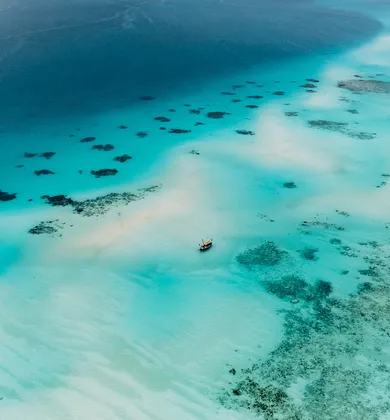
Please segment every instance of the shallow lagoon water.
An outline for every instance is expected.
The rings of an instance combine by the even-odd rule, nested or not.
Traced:
[[[358,95],[336,86],[339,81],[353,79],[355,75],[387,81],[390,59],[386,33],[375,36],[370,29],[365,36],[373,38],[357,45],[337,45],[311,54],[231,68],[228,73],[196,80],[195,88],[162,88],[155,100],[124,103],[113,92],[106,105],[84,113],[32,116],[15,127],[19,112],[10,112],[9,125],[4,127],[1,161],[1,191],[18,194],[14,200],[1,202],[1,331],[0,362],[1,418],[62,419],[155,419],[342,418],[387,419],[388,359],[388,330],[385,294],[375,296],[378,308],[365,308],[350,297],[367,280],[379,288],[387,286],[386,271],[388,211],[387,177],[389,173],[387,96],[371,93]],[[64,194],[79,202],[115,192],[142,194],[140,198],[124,206],[120,201],[89,217],[74,212],[73,206],[51,207],[40,196]],[[312,288],[320,278],[332,284],[332,296],[305,300],[303,292],[280,299],[267,282],[281,283],[287,274],[301,277]],[[283,256],[275,265],[240,265],[236,256],[268,241],[275,243]],[[324,316],[315,328],[310,324],[320,305],[340,317],[336,321]],[[196,251],[199,240],[211,236],[216,244],[209,253],[200,254]],[[43,221],[55,229],[40,235],[27,234],[29,230]],[[89,171],[116,167],[118,174],[96,179]],[[307,92],[302,86],[308,78],[319,79],[317,92]],[[307,121],[348,122],[348,128],[326,124],[310,126]],[[50,160],[39,156],[26,158],[23,153],[57,152]],[[108,152],[90,149],[96,144],[112,144],[116,148]],[[120,164],[112,159],[126,153],[133,159]],[[208,112],[229,112],[220,119],[206,117]],[[173,127],[192,131],[184,134],[168,134]],[[352,341],[360,329],[366,333],[364,341]],[[55,175],[33,175],[39,169],[50,169]],[[357,137],[360,132],[375,134],[371,139]],[[350,340],[354,349],[344,350],[343,341]],[[331,328],[337,321],[341,326],[337,336]],[[236,130],[252,130],[254,135],[237,134]],[[363,272],[373,265],[379,271],[374,274]],[[153,118],[164,116],[172,120],[164,123]],[[298,342],[302,351],[288,352]],[[348,383],[348,399],[340,387]],[[57,98],[55,106],[59,109],[66,103]],[[25,100],[23,112],[30,110],[30,102]],[[97,137],[94,141],[81,143],[82,138]],[[140,138],[136,133],[145,131],[149,134]],[[248,379],[259,385],[247,387]],[[142,91],[133,96],[154,94]],[[198,114],[189,112],[203,107]],[[293,182],[296,188],[284,187]]]

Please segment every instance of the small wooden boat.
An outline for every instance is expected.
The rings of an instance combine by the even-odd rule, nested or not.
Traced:
[[[201,251],[202,252],[207,250],[211,248],[212,246],[212,240],[210,239],[211,240],[203,241],[202,239],[202,244],[200,246],[199,251]]]

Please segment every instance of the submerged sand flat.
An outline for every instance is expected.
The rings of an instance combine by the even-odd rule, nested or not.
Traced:
[[[349,419],[380,420],[389,418],[389,275],[390,145],[388,141],[390,97],[384,87],[390,84],[390,40],[384,17],[382,33],[358,46],[319,52],[241,69],[198,83],[197,88],[156,95],[144,90],[136,102],[95,110],[82,115],[45,118],[31,117],[30,127],[5,127],[2,136],[8,141],[1,154],[0,217],[0,419],[162,420],[197,419]],[[197,251],[200,240],[212,237],[215,246],[206,254]],[[128,12],[128,26],[133,28],[134,12]]]

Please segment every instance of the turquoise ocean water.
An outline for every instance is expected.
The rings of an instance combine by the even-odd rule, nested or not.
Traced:
[[[388,142],[390,93],[390,36],[387,4],[367,2],[247,2],[163,3],[43,3],[6,4],[1,12],[6,23],[1,30],[0,283],[0,419],[71,420],[356,419],[390,419],[389,216],[390,147]],[[196,251],[201,239],[213,238],[214,246],[207,254]],[[90,171],[117,170],[96,175]]]

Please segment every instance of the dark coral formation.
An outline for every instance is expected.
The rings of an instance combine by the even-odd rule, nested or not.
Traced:
[[[81,143],[86,143],[91,142],[97,139],[95,138],[97,137],[95,137],[89,136],[91,137],[86,137],[80,140]]]
[[[347,109],[347,112],[353,114],[359,114],[359,112],[355,109]]]
[[[49,160],[50,159],[57,153],[55,152],[43,152],[45,153],[41,153],[39,156]]]
[[[312,286],[298,275],[284,276],[277,282],[264,281],[265,289],[281,299],[303,300],[304,304],[280,311],[284,316],[284,336],[279,345],[264,358],[254,362],[246,369],[236,369],[233,365],[228,366],[229,371],[235,370],[234,380],[220,396],[219,401],[228,409],[249,410],[248,418],[253,416],[270,420],[328,420],[339,419],[380,420],[388,415],[390,404],[388,390],[390,386],[390,373],[387,350],[389,340],[390,314],[388,310],[390,303],[390,257],[388,244],[367,243],[365,259],[370,260],[370,266],[358,273],[366,278],[357,288],[356,293],[342,299],[332,296],[332,284],[318,279]],[[347,275],[349,270],[341,270],[340,275]]]
[[[224,118],[225,115],[231,115],[227,112],[216,111],[212,112],[208,112],[207,115],[208,118],[216,119],[220,119]]]
[[[16,199],[17,193],[10,193],[0,190],[0,202],[4,202],[11,201],[15,199]]]
[[[247,249],[243,252],[237,255],[236,259],[238,263],[247,267],[247,268],[251,268],[254,266],[272,266],[276,265],[287,255],[287,251],[281,250],[273,241],[269,241],[260,245]]]
[[[298,116],[298,112],[290,111],[288,111],[284,113],[286,114],[284,115],[289,116]]]
[[[285,182],[283,185],[284,188],[291,189],[297,188],[297,185],[293,182]]]
[[[173,128],[169,130],[169,133],[172,134],[184,134],[189,133],[192,131],[190,130],[175,128]]]
[[[319,251],[319,249],[318,248],[306,247],[305,248],[299,251],[298,251],[302,258],[312,261],[317,261],[318,259],[317,255],[316,255]]]
[[[155,97],[147,95],[139,97],[140,100],[145,101],[150,101],[155,99]]]
[[[129,128],[128,127],[124,125],[120,125],[118,128],[122,130]]]
[[[34,174],[38,176],[45,175],[53,175],[54,173],[55,172],[45,169],[41,169],[43,170],[36,170],[35,169]]]
[[[114,146],[111,144],[103,144],[105,145],[100,144],[98,145],[94,145],[92,148],[92,150],[106,151],[110,151],[114,149]]]
[[[256,82],[254,81],[246,81],[247,84],[256,84]]]
[[[249,96],[248,97],[248,98],[253,99],[260,99],[264,97],[260,95],[251,95]]]
[[[361,140],[371,140],[376,137],[376,133],[361,132],[355,131],[350,129],[348,123],[331,121],[325,120],[312,120],[307,122],[310,127],[334,132],[339,132],[348,136],[354,138]]]
[[[252,131],[248,130],[236,130],[236,134],[237,133],[241,135],[250,135],[252,136],[256,134]]]
[[[283,96],[285,93],[282,91],[275,91],[277,92],[273,92],[272,94],[278,96]]]
[[[74,201],[70,198],[69,198],[64,195],[48,196],[50,195],[44,195],[40,197],[45,200],[46,200],[46,203],[51,205],[52,206],[57,206],[64,207],[69,205],[73,205]]]
[[[386,94],[390,93],[390,82],[381,81],[375,80],[353,79],[351,80],[341,81],[336,85],[340,88],[348,90],[354,93],[386,93]]]
[[[121,155],[114,158],[113,160],[116,161],[123,163],[127,161],[132,159],[133,158],[129,155],[126,154],[122,155]]]
[[[233,103],[237,103],[243,101],[240,99],[233,99],[232,101]]]
[[[201,111],[198,109],[191,109],[188,111],[192,114],[199,115]]]
[[[199,151],[195,150],[191,150],[189,153],[189,154],[196,155],[200,155]]]
[[[344,231],[345,229],[344,227],[336,224],[327,222],[325,221],[317,220],[317,218],[313,218],[315,219],[311,221],[305,221],[301,222],[300,226],[303,227],[317,227],[322,228],[327,230]]]
[[[34,235],[50,235],[54,236],[59,230],[63,228],[64,224],[65,223],[60,223],[58,219],[54,220],[48,221],[43,221],[39,223],[39,224],[28,230],[28,233]]]
[[[205,124],[201,122],[197,122],[193,125],[198,126],[204,125]]]
[[[136,134],[139,138],[143,138],[147,136],[148,134],[147,132],[143,131],[137,133]]]
[[[38,153],[30,153],[26,152],[25,154],[24,152],[24,157],[27,158],[32,158],[38,155],[36,154]]]
[[[307,89],[313,89],[317,87],[317,86],[311,83],[306,83],[300,86]]]
[[[221,92],[222,95],[232,96],[236,94],[237,93],[231,92]]]
[[[168,118],[163,116],[160,116],[153,118],[157,121],[164,122],[164,123],[172,121]]]
[[[99,170],[92,170],[91,173],[93,175],[97,178],[99,178],[105,176],[113,176],[117,174],[119,170],[115,169],[101,169]]]
[[[137,193],[124,192],[120,193],[112,193],[94,198],[81,201],[74,200],[64,195],[51,196],[45,195],[40,198],[47,200],[46,203],[55,206],[63,206],[61,207],[69,206],[73,208],[73,212],[86,217],[102,215],[108,212],[111,208],[120,206],[121,205],[127,205],[131,202],[143,199],[148,194],[158,191],[161,187],[160,185],[154,185],[150,187],[139,189]]]
[[[246,108],[254,109],[259,107],[256,105],[250,104],[245,106],[247,107]]]
[[[306,81],[309,82],[315,83],[319,83],[319,80],[310,78],[307,78]]]

